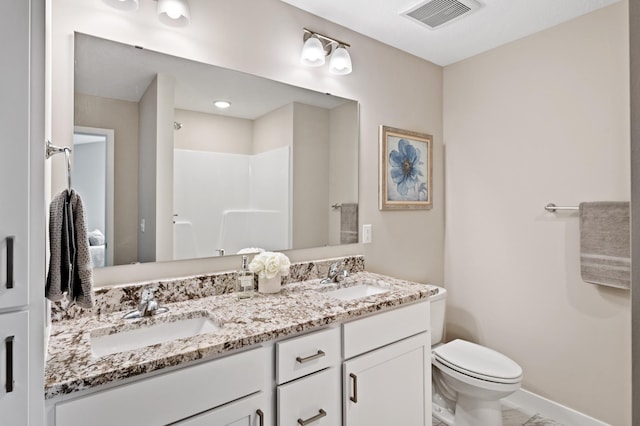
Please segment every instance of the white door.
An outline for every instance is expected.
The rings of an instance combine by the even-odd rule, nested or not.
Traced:
[[[389,425],[420,426],[431,425],[431,385],[430,342],[429,333],[423,333],[346,361],[343,365],[343,399],[345,426],[385,426]]]
[[[270,404],[264,392],[258,392],[252,395],[192,417],[188,419],[175,423],[175,425],[186,426],[264,426],[271,425],[271,415]]]
[[[28,367],[29,353],[28,330],[28,312],[23,311],[12,313],[0,314],[0,423],[4,425],[26,425],[28,417]]]

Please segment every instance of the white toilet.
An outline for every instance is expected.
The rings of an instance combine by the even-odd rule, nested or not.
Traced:
[[[430,296],[431,304],[431,313],[432,389],[432,415],[448,425],[463,426],[502,426],[502,420],[500,399],[512,394],[520,388],[522,376],[522,369],[517,363],[500,353],[480,345],[458,339],[445,344],[442,343],[444,327],[446,292],[445,288],[439,288],[438,295]]]

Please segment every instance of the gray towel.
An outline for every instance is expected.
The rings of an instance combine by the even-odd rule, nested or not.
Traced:
[[[45,296],[52,301],[60,301],[66,292],[69,302],[76,302],[78,306],[90,309],[93,305],[93,281],[91,257],[87,232],[85,211],[80,196],[73,190],[64,190],[53,198],[50,205],[49,229],[50,245],[50,260],[45,291]]]
[[[340,210],[340,244],[350,244],[358,242],[358,203],[342,203]]]
[[[587,282],[626,289],[630,289],[630,210],[628,202],[585,202],[580,204],[580,233],[581,271],[582,279]]]

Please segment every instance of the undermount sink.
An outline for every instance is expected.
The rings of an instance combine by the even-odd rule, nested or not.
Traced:
[[[323,293],[328,296],[339,300],[348,301],[368,297],[373,295],[386,293],[390,291],[389,289],[369,284],[358,284],[356,285],[340,288],[334,290],[324,291]]]
[[[184,338],[192,337],[197,335],[215,332],[222,328],[209,318],[205,316],[198,317],[157,323],[149,325],[142,325],[136,328],[119,331],[110,334],[106,334],[103,329],[94,330],[90,335],[91,348],[94,356],[98,357],[140,348]]]

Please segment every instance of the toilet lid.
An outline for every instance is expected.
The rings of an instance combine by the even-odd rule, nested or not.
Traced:
[[[433,349],[433,354],[438,361],[447,366],[464,374],[489,381],[504,383],[514,383],[520,380],[522,376],[522,369],[517,363],[500,353],[480,345],[458,339]]]

